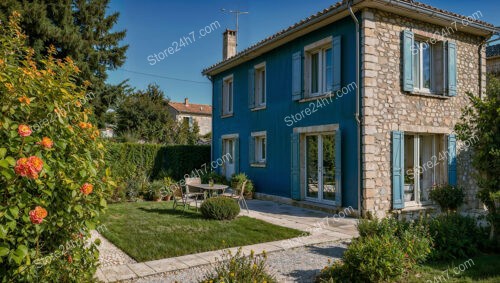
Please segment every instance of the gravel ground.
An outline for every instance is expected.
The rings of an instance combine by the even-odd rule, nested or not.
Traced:
[[[96,231],[94,229],[91,233],[91,240],[93,241],[98,238],[102,241],[98,248],[100,252],[99,255],[99,259],[101,267],[105,267],[115,265],[119,265],[133,263],[137,262],[129,256],[110,242]]]
[[[330,242],[310,246],[297,248],[268,254],[268,265],[271,273],[276,275],[278,282],[301,282],[299,283],[314,282],[315,277],[324,266],[328,264],[328,259],[334,260],[340,258],[345,250],[347,242]],[[212,270],[211,266],[207,265],[174,272],[170,272],[142,278],[136,280],[126,281],[132,283],[154,283],[152,282],[163,283],[177,282],[181,283],[200,282],[203,278],[205,273]]]

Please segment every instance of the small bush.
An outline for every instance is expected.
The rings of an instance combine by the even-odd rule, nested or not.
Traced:
[[[316,283],[345,283],[350,282],[349,275],[347,270],[342,261],[338,260],[333,263],[333,264],[322,269],[320,273],[316,279]]]
[[[206,200],[202,203],[201,208],[201,212],[204,217],[209,219],[224,220],[231,220],[235,218],[240,212],[240,208],[236,200],[230,198],[222,197],[214,197]]]
[[[243,255],[241,248],[239,248],[236,254],[232,255],[230,251],[224,252],[220,261],[217,262],[214,272],[207,274],[202,282],[223,283],[257,282],[263,282],[272,283],[277,282],[274,276],[267,273],[266,266],[267,255],[266,257],[265,251],[262,256],[256,256],[252,250],[251,255],[247,257]]]
[[[239,174],[234,174],[231,179],[231,184],[235,190],[239,193],[244,182],[247,181],[245,188],[245,198],[251,198],[255,190],[252,182],[245,173],[237,173]]]
[[[349,246],[343,257],[345,271],[339,273],[349,277],[341,279],[349,279],[350,282],[379,282],[400,277],[403,273],[405,269],[403,262],[405,261],[405,254],[398,241],[395,241],[393,237],[383,235],[381,236],[363,237],[354,240]]]
[[[465,194],[462,188],[458,187],[454,187],[450,185],[442,185],[444,186],[439,186],[435,188],[430,191],[430,199],[437,203],[441,208],[442,212],[456,211],[460,205],[464,203]]]
[[[146,191],[144,193],[144,198],[147,200],[152,201],[156,201],[162,198],[162,193],[164,189],[165,185],[163,180],[155,180],[147,185],[146,187]]]
[[[435,260],[445,260],[463,258],[469,257],[474,255],[478,252],[478,248],[481,242],[486,239],[486,237],[477,226],[474,218],[458,215],[460,214],[452,214],[448,215],[442,215],[429,220],[430,235],[434,240],[434,248],[430,257]]]

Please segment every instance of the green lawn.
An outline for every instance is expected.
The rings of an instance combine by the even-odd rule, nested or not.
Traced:
[[[239,217],[232,221],[205,220],[200,213],[190,209],[183,212],[178,207],[175,212],[172,208],[172,202],[139,202],[137,203],[130,203],[110,204],[107,212],[100,220],[107,226],[102,233],[106,238],[133,258],[139,262],[165,258],[221,249],[231,247],[241,246],[296,237],[304,232],[275,225],[259,220],[244,216]]]
[[[493,283],[500,282],[500,255],[482,255],[472,258],[472,262],[467,259],[456,260],[452,262],[429,263],[410,271],[409,278],[404,278],[404,282],[451,282],[455,283],[462,282],[472,282]]]

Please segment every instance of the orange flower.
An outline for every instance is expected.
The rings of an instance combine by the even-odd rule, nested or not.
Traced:
[[[92,128],[92,124],[90,123],[83,122],[79,122],[78,125],[81,129],[83,129]]]
[[[42,141],[36,143],[42,146],[47,149],[49,149],[53,147],[53,142],[50,138],[46,137],[44,137],[43,136]]]
[[[27,177],[33,179],[37,179],[39,174],[43,167],[43,161],[39,158],[36,156],[32,156],[28,158],[21,158],[17,160],[16,165],[14,169],[17,175],[24,177]]]
[[[70,255],[68,255],[67,260],[70,264],[71,263],[73,262],[72,256]]]
[[[81,192],[85,195],[90,195],[88,194],[92,193],[93,189],[93,185],[88,183],[85,183],[80,189]]]
[[[26,125],[22,124],[18,126],[18,134],[23,137],[26,137],[31,135],[32,131],[28,125]]]
[[[81,102],[77,100],[75,103],[75,104],[77,107],[81,107],[82,105],[82,103]]]
[[[44,218],[48,215],[47,211],[43,208],[39,206],[36,206],[35,209],[30,211],[29,213],[30,221],[34,224],[38,224],[42,223]]]
[[[32,156],[28,158],[28,161],[35,170],[39,172],[38,173],[42,170],[43,166],[43,162],[39,157],[35,156]]]
[[[6,83],[4,84],[5,86],[8,90],[8,91],[12,92],[14,89],[14,88],[13,84],[9,83]]]

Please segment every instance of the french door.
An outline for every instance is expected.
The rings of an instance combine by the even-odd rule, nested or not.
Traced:
[[[305,135],[305,198],[310,201],[320,202],[330,204],[335,204],[336,199],[337,187],[335,183],[335,137],[333,132]]]

